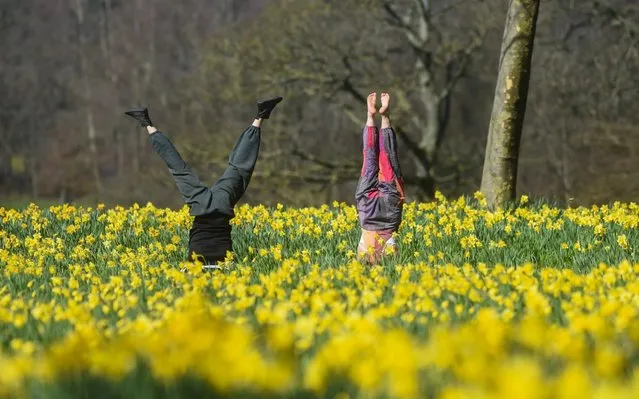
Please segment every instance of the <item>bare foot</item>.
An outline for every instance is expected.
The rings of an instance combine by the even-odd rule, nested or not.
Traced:
[[[379,110],[380,115],[386,115],[388,112],[390,100],[390,95],[387,93],[382,93],[381,96],[381,102],[382,106]]]
[[[367,99],[368,114],[370,115],[374,115],[377,111],[376,112],[376,107],[377,93],[370,93]]]

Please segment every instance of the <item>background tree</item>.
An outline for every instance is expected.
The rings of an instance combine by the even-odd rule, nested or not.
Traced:
[[[495,96],[489,129],[481,188],[486,197],[489,206],[503,206],[507,201],[515,200],[519,149],[525,114],[536,28],[540,0],[510,0],[505,26]]]
[[[360,130],[363,121],[361,97],[369,91],[385,89],[397,94],[393,120],[399,131],[402,166],[407,175],[409,199],[426,198],[434,188],[452,196],[474,193],[480,185],[506,9],[503,0],[361,0],[328,1],[274,0],[130,0],[84,0],[86,72],[92,96],[97,158],[90,153],[82,70],[78,61],[77,20],[70,0],[0,0],[0,187],[0,205],[9,196],[94,203],[97,196],[92,162],[96,160],[102,191],[100,199],[109,204],[154,203],[160,206],[182,206],[166,168],[147,146],[146,136],[121,113],[127,106],[149,105],[154,121],[171,136],[205,181],[212,182],[222,169],[235,138],[253,116],[255,98],[283,91],[287,98],[267,125],[259,167],[244,200],[259,203],[319,204],[337,200],[351,202],[361,160]],[[631,0],[548,0],[540,10],[526,120],[521,145],[518,192],[582,204],[635,199],[639,195],[638,114],[637,2]],[[426,96],[424,87],[436,95]]]
[[[394,122],[410,165],[406,180],[416,198],[430,198],[435,191],[435,182],[458,178],[461,164],[457,159],[442,159],[438,157],[451,117],[451,105],[456,86],[465,75],[473,55],[478,51],[489,29],[486,17],[475,24],[466,24],[464,31],[439,29],[449,23],[453,24],[472,8],[476,15],[488,15],[489,9],[483,2],[459,2],[454,5],[440,3],[438,8],[425,1],[370,1],[310,2],[298,0],[284,0],[271,3],[250,28],[243,27],[229,42],[218,42],[208,52],[226,63],[235,54],[242,53],[242,63],[250,66],[250,76],[235,76],[253,92],[284,91],[287,96],[312,109],[321,102],[324,108],[318,122],[324,124],[329,120],[339,131],[323,129],[321,140],[335,144],[318,151],[317,141],[310,139],[305,129],[287,129],[287,139],[291,144],[290,153],[303,162],[295,164],[294,172],[279,167],[277,179],[298,180],[305,183],[334,184],[357,179],[360,159],[338,148],[353,148],[364,117],[362,110],[368,91],[386,89],[395,95]],[[203,67],[208,81],[220,71],[220,63],[213,60]],[[287,114],[297,115],[305,111],[288,109]],[[452,171],[447,178],[438,174],[442,170]]]
[[[71,10],[72,8],[76,21],[77,39],[76,39],[80,73],[82,84],[82,91],[81,100],[85,111],[88,145],[89,150],[87,160],[92,172],[96,191],[98,198],[101,195],[102,187],[97,146],[97,134],[93,109],[93,88],[88,76],[89,72],[87,49],[88,42],[87,33],[87,25],[86,16],[88,4],[88,0],[71,0]]]
[[[639,18],[639,5],[623,1],[585,1],[581,2],[550,2],[541,8],[531,84],[529,104],[521,149],[520,192],[533,192],[540,196],[551,197],[566,203],[585,204],[606,202],[615,199],[633,201],[637,198],[637,168],[639,164],[634,155],[639,142],[639,116],[634,111],[639,105],[637,90],[639,67],[639,53],[636,22]]]

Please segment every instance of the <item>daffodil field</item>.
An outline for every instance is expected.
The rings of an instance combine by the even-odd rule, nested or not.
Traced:
[[[32,205],[22,211],[0,208],[0,397],[53,398],[312,397],[359,398],[639,398],[639,262],[635,249],[639,243],[639,207],[635,203],[583,208],[559,209],[522,198],[512,208],[489,211],[483,197],[448,199],[439,194],[434,202],[405,204],[403,223],[397,237],[400,253],[372,266],[357,263],[355,252],[360,233],[355,207],[339,203],[310,209],[240,205],[233,220],[234,253],[229,255],[222,271],[203,272],[200,265],[184,262],[191,219],[187,208],[177,211],[147,206],[82,208],[65,205],[42,209]]]

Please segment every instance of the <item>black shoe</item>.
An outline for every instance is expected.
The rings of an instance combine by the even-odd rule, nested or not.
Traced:
[[[143,127],[153,126],[153,124],[149,117],[148,111],[147,107],[142,109],[133,109],[129,111],[125,112],[125,114],[137,120],[141,125]]]
[[[283,100],[283,98],[278,96],[267,100],[257,102],[258,111],[257,118],[260,119],[269,119],[271,113],[277,104]]]

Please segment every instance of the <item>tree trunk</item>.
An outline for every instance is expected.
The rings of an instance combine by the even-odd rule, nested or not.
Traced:
[[[115,150],[115,155],[116,175],[119,177],[123,176],[125,171],[125,146],[126,144],[123,135],[120,128],[117,127],[113,129],[113,146]]]
[[[566,123],[564,119],[561,124],[561,134],[560,138],[561,142],[561,155],[560,159],[561,167],[561,173],[563,194],[566,208],[570,206],[572,195],[572,189],[570,177],[569,172],[569,146]]]
[[[101,30],[100,39],[101,48],[106,66],[106,74],[113,85],[118,84],[118,77],[115,71],[112,53],[113,41],[110,24],[112,4],[112,0],[103,0],[100,15],[100,26]]]
[[[426,170],[424,163],[413,155],[414,164],[415,168],[415,179],[416,183],[415,188],[418,190],[414,193],[416,201],[423,202],[428,201],[434,199],[435,189],[435,182],[433,177],[428,170]]]
[[[87,130],[89,145],[89,151],[90,163],[94,180],[95,187],[98,199],[99,199],[102,191],[102,187],[99,169],[99,164],[97,147],[96,130],[92,108],[92,88],[89,81],[88,72],[88,63],[85,49],[87,40],[84,32],[85,12],[83,0],[75,0],[75,10],[77,25],[77,36],[79,47],[80,64],[84,91],[84,104],[87,123]]]
[[[32,117],[29,122],[29,145],[30,149],[29,156],[29,168],[31,187],[31,194],[32,198],[37,199],[39,196],[39,179],[38,164],[37,159],[39,150],[38,141],[36,138],[37,131],[36,133],[35,123]]]
[[[151,96],[150,87],[155,70],[156,48],[155,26],[156,22],[156,11],[154,2],[146,3],[142,0],[136,0],[134,5],[135,9],[135,17],[133,26],[135,38],[147,37],[148,51],[144,57],[140,57],[140,64],[133,70],[133,88],[132,86],[134,100],[139,104],[148,104],[148,100]],[[137,134],[133,135],[134,142],[133,161],[132,159],[134,173],[135,191],[140,185],[140,171],[144,162],[147,140],[146,135]],[[141,15],[143,15],[147,25],[142,25]]]
[[[113,44],[113,37],[111,25],[112,0],[102,0],[100,18],[100,43],[105,66],[105,73],[112,85],[117,86],[119,82],[119,77],[114,67]],[[126,145],[123,134],[117,126],[113,130],[113,143],[112,150],[115,154],[114,156],[116,171],[116,176],[121,177],[125,171],[125,149]],[[118,95],[117,105],[120,110],[124,107]]]
[[[416,116],[417,128],[423,127],[419,147],[427,159],[415,159],[417,187],[416,200],[421,201],[433,200],[435,191],[435,184],[432,167],[437,149],[437,138],[440,133],[440,121],[438,115],[438,105],[435,84],[430,66],[424,51],[429,41],[431,26],[429,18],[431,8],[426,4],[419,4],[420,0],[416,0],[417,9],[422,11],[421,16],[417,22],[417,35],[421,52],[418,55],[415,68],[418,73],[418,84],[424,115]],[[413,45],[418,44],[413,41]]]
[[[482,179],[481,189],[491,207],[501,206],[506,202],[515,199],[519,148],[526,106],[536,25],[540,0],[510,0],[509,9],[502,42],[500,66],[489,129]]]

